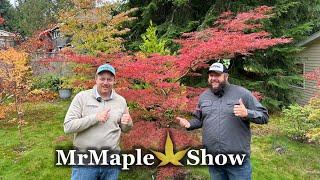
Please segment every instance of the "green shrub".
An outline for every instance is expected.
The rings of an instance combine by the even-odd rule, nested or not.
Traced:
[[[290,137],[296,140],[301,141],[306,141],[320,143],[320,99],[319,97],[317,98],[312,98],[308,104],[304,106],[301,106],[297,104],[290,105],[288,108],[283,110],[284,117],[283,118],[281,122],[282,126],[281,126],[283,131]]]
[[[317,142],[320,143],[320,97],[316,98],[312,98],[309,106],[311,110],[311,112],[309,115],[308,119],[309,119],[311,123],[315,125],[315,128],[309,129],[311,130],[307,132],[306,136],[309,140],[313,142]]]
[[[32,83],[32,89],[46,89],[54,91],[58,91],[61,83],[61,81],[59,77],[52,74],[47,74],[49,75],[37,76],[39,77],[34,77]]]

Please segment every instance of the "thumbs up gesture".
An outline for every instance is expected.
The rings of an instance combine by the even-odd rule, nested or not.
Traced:
[[[129,112],[128,108],[127,108],[121,118],[121,124],[131,124],[132,123],[132,119],[129,113]]]
[[[244,104],[241,98],[239,100],[239,105],[235,105],[233,110],[235,115],[235,116],[243,118],[245,118],[248,116],[248,112],[247,109]]]
[[[110,113],[109,115],[110,110],[111,109],[107,108],[102,111],[98,113],[97,112],[96,118],[101,122],[106,122],[110,115]]]

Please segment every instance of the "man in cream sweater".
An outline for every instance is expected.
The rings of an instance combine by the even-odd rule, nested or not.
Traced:
[[[99,66],[96,72],[96,78],[95,76],[96,85],[91,89],[83,91],[77,94],[72,101],[64,120],[64,132],[68,134],[73,133],[74,137],[73,144],[80,151],[85,151],[89,149],[98,149],[96,150],[106,149],[118,153],[120,152],[119,144],[121,132],[127,132],[131,129],[133,124],[128,109],[126,101],[123,97],[116,93],[113,88],[116,73],[114,68],[109,64],[104,64]],[[117,179],[121,168],[113,166],[98,166],[90,167],[91,166],[80,167],[76,166],[72,168],[72,175],[71,179]]]

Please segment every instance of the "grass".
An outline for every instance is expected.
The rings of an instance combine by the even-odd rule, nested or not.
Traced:
[[[10,180],[19,179],[70,179],[71,167],[56,167],[54,164],[54,152],[57,147],[68,147],[72,145],[72,140],[71,136],[65,136],[63,130],[63,120],[70,101],[58,101],[54,103],[25,104],[26,109],[25,116],[28,123],[23,129],[24,141],[22,146],[20,146],[17,125],[9,123],[7,119],[0,121],[0,179],[6,179]],[[253,179],[320,179],[320,157],[319,155],[320,147],[312,144],[304,144],[290,140],[279,131],[279,124],[277,123],[280,117],[275,116],[267,126],[254,126],[254,135],[252,139],[252,155]],[[141,168],[122,172],[119,179],[150,179],[155,170],[149,170]],[[207,167],[188,167],[188,179],[209,179],[209,175]]]

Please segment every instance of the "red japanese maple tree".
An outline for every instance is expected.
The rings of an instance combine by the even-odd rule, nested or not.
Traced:
[[[230,12],[223,13],[216,22],[213,27],[200,31],[182,34],[182,38],[174,40],[182,46],[177,55],[168,55],[164,56],[156,54],[147,57],[139,55],[130,55],[125,53],[109,55],[100,55],[94,61],[90,58],[68,52],[64,54],[72,61],[80,63],[90,63],[96,66],[102,63],[106,56],[117,69],[117,91],[126,98],[131,108],[130,113],[134,120],[134,127],[132,131],[123,137],[123,143],[124,149],[130,149],[137,146],[156,149],[161,151],[164,147],[166,131],[170,128],[171,136],[175,144],[175,148],[179,149],[200,144],[197,138],[186,133],[185,130],[179,128],[174,118],[178,115],[191,113],[196,106],[198,96],[203,89],[188,87],[180,83],[181,78],[194,74],[195,70],[208,66],[207,63],[211,60],[223,58],[232,58],[238,55],[249,55],[256,50],[268,48],[272,46],[291,42],[291,38],[272,38],[268,32],[263,31],[262,25],[258,20],[269,18],[271,15],[272,8],[266,6],[262,6],[253,10],[235,15]],[[162,173],[167,171],[158,171]],[[258,93],[259,97],[262,95]]]
[[[269,18],[272,8],[263,6],[251,11],[235,15],[230,12],[223,13],[213,27],[200,31],[183,34],[182,38],[175,41],[182,46],[177,56],[162,56],[154,53],[151,57],[131,56],[126,56],[116,59],[111,63],[117,67],[118,72],[117,76],[118,80],[119,93],[125,96],[129,103],[133,103],[135,107],[131,113],[135,121],[135,125],[132,131],[123,138],[124,144],[128,149],[138,145],[147,148],[163,149],[165,129],[171,126],[172,137],[177,149],[185,148],[187,146],[194,146],[200,143],[181,129],[180,131],[174,121],[175,116],[179,114],[193,111],[196,106],[198,94],[204,89],[190,88],[180,83],[180,78],[193,74],[195,70],[208,66],[207,64],[209,60],[224,58],[232,58],[238,55],[249,55],[259,49],[265,49],[272,46],[291,42],[290,38],[271,38],[269,33],[262,30],[262,25],[258,20]],[[158,171],[162,173],[166,171]],[[259,97],[262,95],[258,93]]]
[[[68,60],[79,63],[89,63],[96,66],[104,62],[106,58],[117,68],[117,88],[120,94],[122,94],[133,107],[131,113],[136,123],[135,128],[124,138],[125,144],[131,144],[140,145],[147,148],[157,148],[159,143],[159,134],[144,137],[150,139],[153,143],[142,138],[134,138],[144,132],[139,128],[140,124],[152,124],[148,130],[149,133],[158,131],[164,128],[175,126],[174,117],[182,113],[192,112],[196,105],[198,96],[202,89],[187,87],[180,82],[180,78],[193,74],[195,70],[208,66],[207,62],[214,59],[227,58],[232,58],[238,55],[249,55],[259,49],[265,49],[272,46],[291,42],[291,38],[272,38],[270,34],[262,29],[262,25],[259,20],[271,17],[272,7],[262,6],[253,10],[235,15],[230,12],[223,13],[215,23],[213,27],[200,31],[182,34],[182,38],[174,40],[182,46],[177,55],[164,55],[154,54],[147,57],[140,55],[130,55],[127,53],[122,53],[107,55],[99,54],[97,59],[90,56],[76,54],[71,51],[63,51],[62,60],[68,59]],[[130,140],[126,141],[126,137],[130,137]],[[186,138],[184,141],[189,142]]]
[[[128,101],[136,104],[135,109],[132,114],[137,122],[135,123],[137,128],[143,119],[156,124],[155,129],[149,128],[148,132],[160,130],[163,128],[174,126],[174,117],[181,113],[192,112],[196,106],[198,94],[202,91],[201,89],[189,88],[179,82],[181,78],[193,73],[197,69],[209,65],[205,64],[212,59],[228,58],[232,58],[239,54],[244,55],[250,55],[254,50],[263,49],[279,44],[288,43],[292,40],[288,38],[271,38],[269,33],[262,30],[262,25],[258,20],[264,19],[270,17],[271,7],[262,6],[251,11],[235,15],[229,12],[222,14],[214,27],[195,32],[183,34],[181,39],[175,41],[182,46],[177,56],[163,56],[156,54],[149,57],[133,56],[125,56],[112,62],[118,70],[118,85],[120,93],[125,96]],[[130,137],[130,143],[139,144],[147,148],[157,143],[144,143],[143,138],[133,138],[144,132],[135,127],[133,131],[126,137]],[[159,138],[156,134],[153,142],[157,142]],[[188,138],[183,140],[188,143]],[[188,145],[194,142],[190,140]],[[153,138],[149,136],[145,138]],[[127,142],[126,138],[123,139]]]

